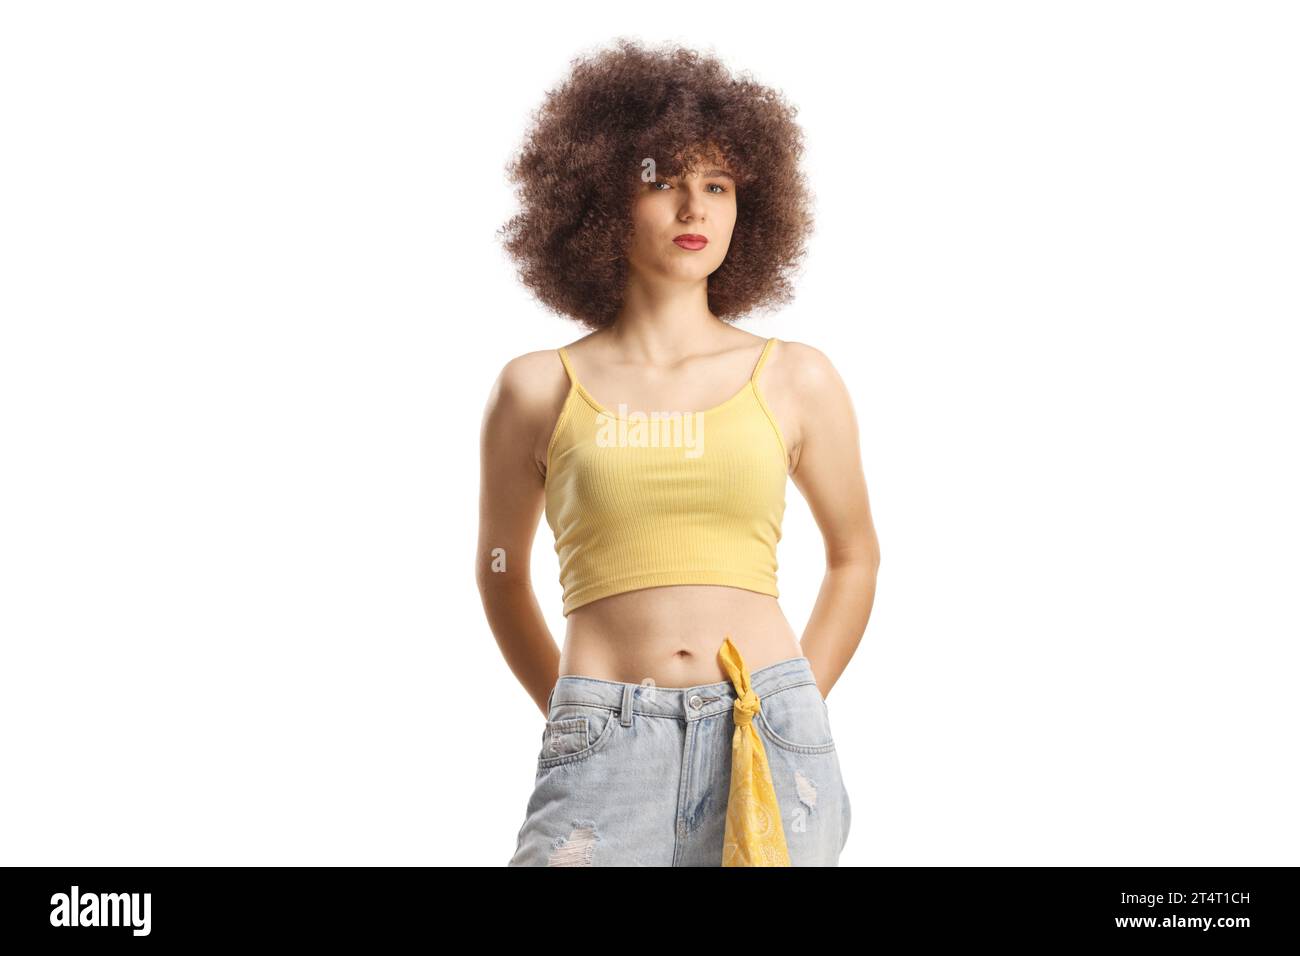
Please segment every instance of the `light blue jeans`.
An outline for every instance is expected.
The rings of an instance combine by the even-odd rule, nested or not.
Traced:
[[[564,674],[551,692],[532,794],[510,866],[721,866],[730,780],[735,687],[728,681],[678,689]],[[751,686],[760,699],[760,710],[753,720],[765,745],[792,866],[836,866],[849,832],[852,808],[841,775],[827,707],[805,656],[774,663],[750,672]]]

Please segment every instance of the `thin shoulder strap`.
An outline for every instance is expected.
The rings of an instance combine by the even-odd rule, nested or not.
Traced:
[[[768,357],[773,345],[777,341],[776,337],[772,337],[767,340],[758,360],[751,376],[751,382],[756,382],[760,372],[764,365]]]
[[[577,378],[564,347],[556,349],[563,364],[572,386],[577,386]]]

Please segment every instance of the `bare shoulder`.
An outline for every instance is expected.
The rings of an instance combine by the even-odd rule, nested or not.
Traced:
[[[800,393],[812,392],[823,395],[843,388],[843,381],[829,356],[813,345],[799,341],[782,339],[776,351],[774,364],[781,369],[778,373],[783,385]]]
[[[556,348],[526,352],[509,359],[502,367],[492,387],[483,419],[484,448],[496,449],[509,458],[522,454],[542,476],[545,471],[545,455],[548,438],[554,429],[569,390],[569,380]]]
[[[508,360],[501,368],[491,390],[489,409],[496,412],[505,412],[527,419],[543,417],[553,405],[557,391],[562,393],[567,383],[567,377],[556,349],[543,349],[523,353]]]
[[[824,351],[808,343],[782,339],[775,348],[763,373],[764,378],[763,391],[786,441],[792,475],[798,470],[806,444],[817,434],[840,427],[839,422],[850,421],[852,414],[848,391],[832,361]]]

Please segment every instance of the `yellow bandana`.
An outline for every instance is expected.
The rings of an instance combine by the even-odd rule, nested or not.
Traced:
[[[781,813],[774,789],[764,744],[751,719],[761,710],[759,698],[750,685],[750,674],[738,649],[727,635],[719,652],[719,659],[731,679],[738,697],[733,706],[735,728],[732,743],[732,766],[726,818],[722,866],[790,866]]]

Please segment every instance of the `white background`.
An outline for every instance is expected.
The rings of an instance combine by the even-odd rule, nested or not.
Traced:
[[[493,378],[511,356],[576,340],[582,329],[546,313],[518,283],[493,234],[516,207],[503,171],[532,111],[577,56],[622,35],[707,49],[797,105],[818,219],[795,305],[741,327],[814,345],[829,355],[853,394],[883,556],[876,607],[861,648],[828,699],[854,814],[844,865],[1294,865],[1300,862],[1296,752],[1298,472],[1296,454],[1300,129],[1296,7],[1279,3],[719,3],[659,9],[641,4],[226,3],[6,4],[0,19],[0,864],[505,864],[533,782],[542,718],[501,658],[474,587],[480,420]],[[822,546],[806,505],[791,484],[779,573],[784,611],[801,632],[822,579]],[[558,642],[563,633],[557,563],[544,522],[535,543],[536,588]]]

